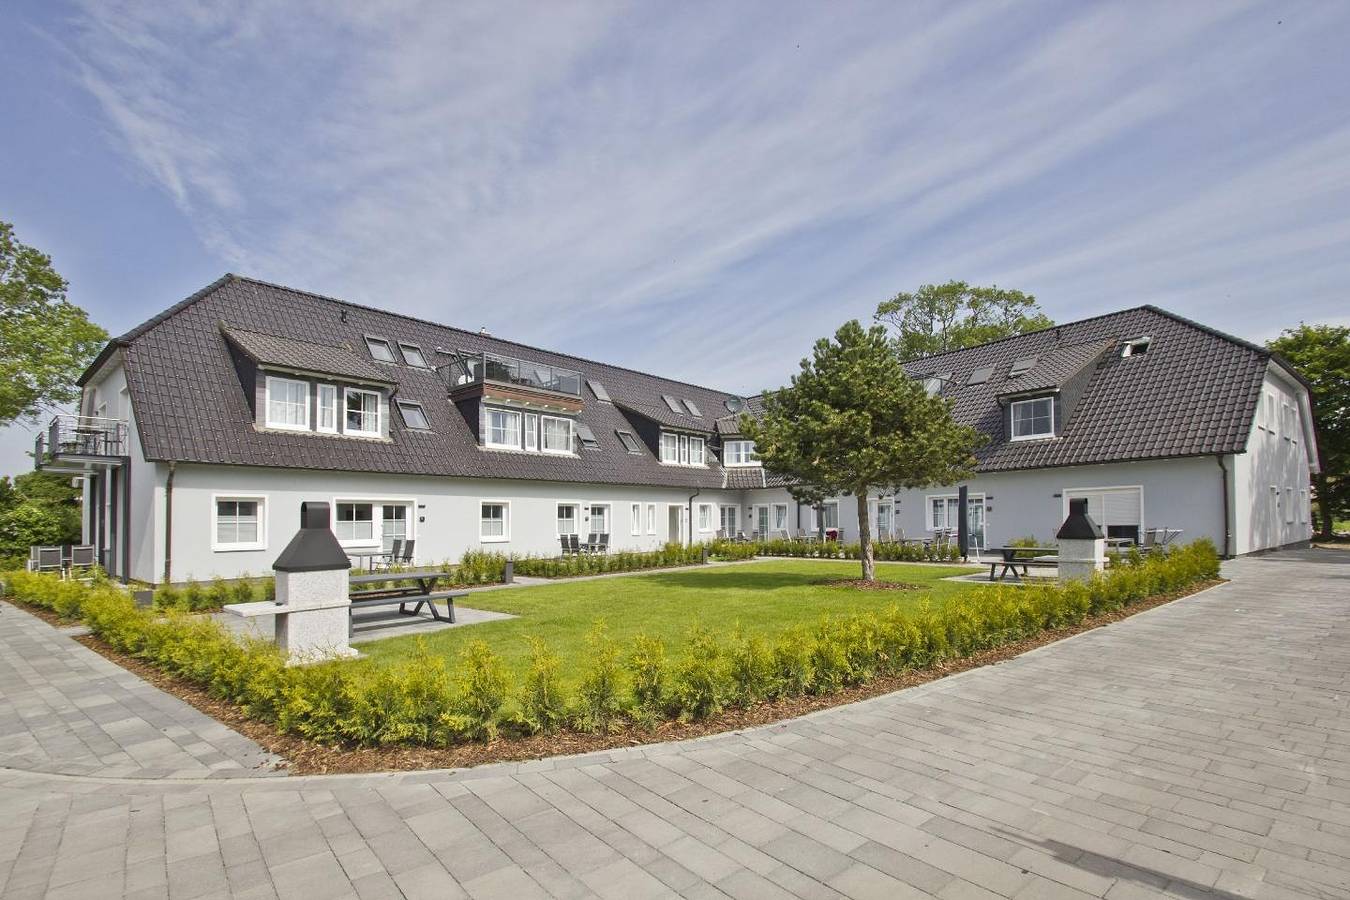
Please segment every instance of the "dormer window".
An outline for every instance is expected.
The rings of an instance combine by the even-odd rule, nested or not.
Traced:
[[[420,347],[414,344],[400,342],[399,348],[407,365],[418,368],[429,368],[427,361]]]
[[[1124,342],[1121,349],[1121,357],[1125,358],[1142,355],[1149,350],[1151,343],[1151,337],[1145,336]]]
[[[365,339],[368,349],[373,359],[380,362],[395,363],[396,359],[391,345],[389,341],[379,337],[367,336]]]
[[[732,440],[724,442],[723,457],[724,465],[730,467],[759,465],[759,460],[754,456],[755,442],[746,440]]]
[[[1012,402],[1010,407],[1012,428],[1011,439],[1015,441],[1050,437],[1054,437],[1054,398],[1050,396]]]
[[[660,439],[661,463],[680,465],[706,466],[706,443],[703,437],[663,431]]]
[[[345,396],[346,415],[344,432],[348,434],[363,436],[379,436],[381,431],[380,426],[380,397],[378,392],[356,388],[347,388]]]
[[[571,453],[573,449],[573,423],[571,419],[544,415],[541,419],[542,435],[542,450],[546,453]]]
[[[273,376],[266,376],[266,427],[290,430],[310,430],[309,404],[309,382]]]

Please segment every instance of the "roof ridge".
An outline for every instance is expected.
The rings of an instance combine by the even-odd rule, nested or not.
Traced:
[[[566,357],[583,363],[600,366],[659,380],[675,385],[694,388],[726,396],[741,396],[733,392],[690,382],[682,381],[640,370],[519,342],[489,334],[486,335],[463,328],[400,312],[360,303],[260,279],[231,273],[225,277],[303,295],[353,308],[398,318],[475,337],[483,337],[526,350]]]

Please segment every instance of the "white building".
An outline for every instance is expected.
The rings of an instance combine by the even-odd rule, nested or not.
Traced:
[[[109,343],[84,376],[81,416],[57,419],[37,443],[38,467],[85,475],[85,537],[114,575],[151,582],[266,572],[297,527],[303,499],[333,503],[336,536],[356,558],[412,540],[417,562],[452,560],[471,548],[523,554],[557,554],[560,536],[608,533],[613,549],[646,549],[740,532],[799,533],[829,526],[856,540],[856,501],[844,497],[818,511],[802,506],[758,464],[735,423],[760,407],[733,395],[231,275]],[[990,435],[971,489],[971,524],[985,547],[1025,534],[1048,539],[1074,496],[1085,495],[1111,534],[1138,537],[1148,527],[1182,528],[1185,538],[1207,535],[1233,555],[1309,540],[1308,484],[1318,464],[1306,386],[1270,352],[1151,307],[1142,307],[913,363],[910,370],[954,401],[954,415]],[[873,526],[883,536],[921,537],[954,523],[956,486],[894,495],[881,488],[868,508]]]

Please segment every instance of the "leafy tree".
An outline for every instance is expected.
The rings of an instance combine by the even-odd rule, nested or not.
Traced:
[[[969,477],[974,463],[973,451],[984,439],[976,430],[953,422],[948,399],[928,395],[920,383],[905,372],[882,326],[865,329],[856,319],[840,327],[832,339],[824,338],[815,343],[812,358],[804,359],[788,387],[764,394],[764,416],[759,420],[743,415],[741,429],[756,442],[756,450],[766,470],[793,478],[792,494],[799,500],[816,506],[827,496],[847,494],[857,498],[863,579],[875,580],[875,569],[867,501],[872,489],[909,489],[956,482]]]
[[[954,280],[940,285],[924,284],[915,293],[900,293],[878,305],[873,320],[892,329],[899,358],[907,361],[920,357],[976,345],[1012,335],[1053,327],[1054,322],[1041,311],[1033,296],[1016,290],[1001,289],[996,286],[982,287]]]
[[[85,312],[66,299],[67,284],[52,267],[50,257],[17,241],[11,224],[0,221],[0,425],[36,417],[41,411],[71,403],[80,396],[75,381],[107,339],[106,331],[89,321]]]
[[[72,486],[70,476],[39,472],[28,472],[12,480],[6,476],[0,479],[0,558],[15,564],[27,556],[29,546],[36,544],[50,545],[77,542],[81,535],[80,489]]]
[[[1277,338],[1268,343],[1268,347],[1289,361],[1311,385],[1314,404],[1314,424],[1317,430],[1322,470],[1314,479],[1314,493],[1321,519],[1321,535],[1328,539],[1332,538],[1334,521],[1350,515],[1350,413],[1350,326],[1300,324],[1297,328],[1287,329]]]

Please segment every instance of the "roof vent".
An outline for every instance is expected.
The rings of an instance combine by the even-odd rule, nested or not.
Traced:
[[[1148,351],[1151,345],[1151,337],[1147,336],[1144,336],[1129,340],[1123,343],[1121,350],[1121,357],[1125,358],[1142,355]]]
[[[1036,366],[1039,358],[1035,355],[1020,358],[1014,361],[1009,371],[1009,377],[1017,377],[1031,370]]]
[[[994,367],[982,367],[973,371],[966,382],[968,386],[983,384],[989,381],[994,371]]]

